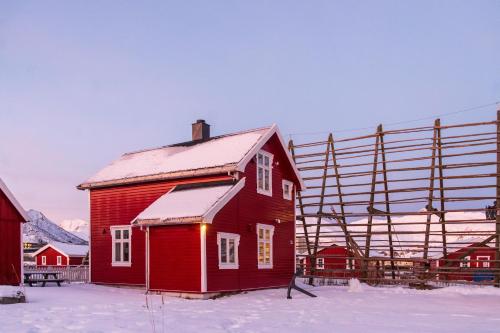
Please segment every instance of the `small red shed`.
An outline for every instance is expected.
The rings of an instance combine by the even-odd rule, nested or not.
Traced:
[[[439,279],[447,280],[480,282],[488,280],[492,280],[494,275],[490,272],[494,269],[495,249],[482,242],[482,239],[470,239],[462,241],[464,247],[456,251],[449,253],[446,258],[440,258],[431,263],[439,272]]]
[[[54,242],[47,244],[32,254],[35,260],[37,266],[78,266],[83,264],[84,260],[88,253],[88,245],[78,245],[56,242]]]
[[[206,298],[216,293],[287,286],[295,271],[295,191],[303,189],[303,183],[276,125],[258,129],[211,137],[208,125],[201,119],[192,125],[192,141],[126,154],[103,169],[77,188],[90,191],[90,264],[91,282],[100,284],[144,286],[148,290],[174,293],[181,296]]]
[[[0,177],[0,285],[17,285],[21,284],[23,251],[22,242],[22,223],[28,221],[28,217],[25,211],[7,187]]]
[[[355,260],[352,253],[344,246],[340,246],[336,244],[331,245],[323,248],[317,252],[314,276],[336,278],[352,278],[357,277],[357,272],[359,272],[360,266],[359,260]],[[305,275],[311,274],[311,259],[307,257],[301,260]]]

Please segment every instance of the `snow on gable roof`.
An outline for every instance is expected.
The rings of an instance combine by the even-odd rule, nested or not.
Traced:
[[[21,222],[25,222],[29,221],[29,217],[27,216],[26,212],[21,205],[14,196],[0,177],[0,189],[6,196],[13,205],[15,208],[17,210],[24,220],[24,221]]]
[[[46,249],[50,247],[67,256],[79,256],[83,257],[86,256],[89,249],[88,245],[78,245],[66,243],[57,242],[53,242],[44,246],[32,254],[32,256],[36,256],[42,252]]]
[[[171,191],[163,195],[132,220],[132,224],[145,225],[158,225],[172,223],[211,223],[214,216],[221,208],[242,189],[245,183],[245,177],[235,184],[216,185],[176,190],[175,188]]]
[[[117,160],[107,166],[78,187],[80,190],[95,187],[146,181],[198,176],[236,171],[244,171],[245,166],[263,145],[270,139],[272,135],[277,134],[303,190],[303,183],[276,125],[273,126],[210,138],[209,140],[200,142],[189,142],[124,154]]]

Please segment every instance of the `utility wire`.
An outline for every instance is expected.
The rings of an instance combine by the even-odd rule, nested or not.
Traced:
[[[500,101],[490,103],[476,106],[452,112],[437,114],[420,118],[417,118],[409,120],[395,122],[389,123],[384,123],[384,127],[389,126],[405,124],[410,123],[442,117],[463,113],[469,112],[493,106],[500,105]],[[290,140],[294,136],[301,136],[321,134],[327,134],[331,132],[338,133],[361,131],[366,130],[373,129],[378,125],[369,126],[356,128],[352,128],[339,130],[327,131],[312,132],[290,133],[289,136]]]

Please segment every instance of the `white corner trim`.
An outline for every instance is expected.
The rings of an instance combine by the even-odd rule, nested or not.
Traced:
[[[266,224],[262,224],[258,223],[256,228],[257,238],[257,263],[258,269],[272,269],[273,267],[273,257],[274,253],[273,249],[274,243],[274,231],[275,227],[272,225]],[[269,230],[270,232],[270,262],[269,264],[263,263],[259,263],[259,229]]]
[[[0,189],[14,206],[16,210],[17,210],[24,220],[24,222],[30,221],[29,220],[29,218],[26,212],[23,208],[21,204],[19,203],[15,197],[0,177]]]
[[[216,214],[235,196],[245,185],[246,176],[240,180],[230,189],[211,207],[209,209],[202,217],[204,223],[211,224]]]
[[[306,188],[303,181],[290,153],[276,124],[273,124],[270,128],[249,151],[241,161],[237,164],[236,169],[237,171],[244,172],[247,165],[250,161],[272,136],[276,133],[279,140],[291,166],[296,176],[299,181],[301,190],[305,190]]]
[[[239,267],[239,250],[240,236],[239,234],[222,232],[218,232],[217,234],[218,256],[218,268],[221,269],[238,269]],[[233,263],[222,263],[221,260],[220,252],[221,240],[222,238],[229,239],[233,239],[235,243],[235,262]],[[230,253],[226,253],[227,257]]]
[[[207,273],[206,252],[206,230],[207,226],[205,224],[201,224],[200,227],[200,248],[201,254],[200,252],[201,267],[200,286],[200,290],[202,293],[207,292]]]

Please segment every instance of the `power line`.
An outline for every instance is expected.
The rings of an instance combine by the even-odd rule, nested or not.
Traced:
[[[476,106],[451,112],[439,114],[408,120],[389,123],[384,123],[384,127],[389,126],[398,125],[416,122],[426,120],[449,116],[452,115],[469,112],[493,106],[500,105],[500,101],[496,101],[490,103]],[[289,135],[290,139],[293,136],[300,136],[322,134],[328,134],[331,132],[337,133],[341,133],[359,131],[373,129],[379,124],[376,125],[356,128],[342,129],[343,130],[324,131],[312,132],[290,133]]]

